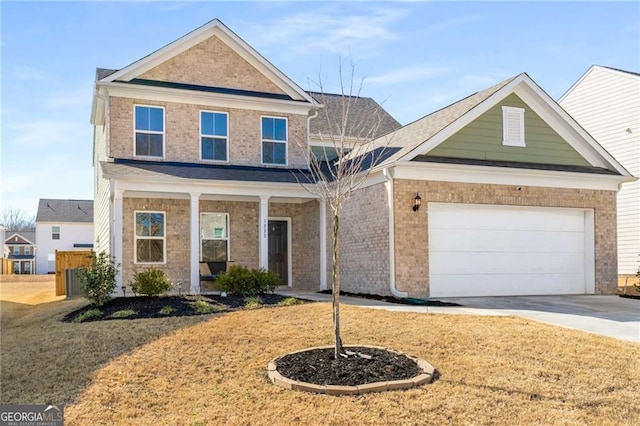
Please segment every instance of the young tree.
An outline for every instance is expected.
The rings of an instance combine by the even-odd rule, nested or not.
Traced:
[[[10,231],[35,231],[35,217],[30,215],[26,211],[19,209],[5,209],[2,216],[2,224]]]
[[[373,168],[385,158],[390,139],[386,138],[377,139],[374,146],[372,140],[378,136],[385,115],[378,103],[365,117],[355,113],[355,104],[361,101],[360,94],[363,87],[364,79],[356,80],[354,63],[346,74],[340,57],[338,66],[340,91],[338,95],[327,94],[322,80],[317,83],[319,90],[313,93],[314,98],[325,106],[331,103],[331,108],[326,107],[320,110],[316,119],[325,121],[323,127],[330,129],[327,134],[319,135],[325,146],[322,155],[314,155],[309,146],[302,150],[307,154],[307,159],[314,184],[302,186],[323,201],[330,211],[333,223],[332,232],[332,300],[334,335],[335,342],[334,355],[336,359],[344,352],[340,332],[340,273],[339,242],[340,215],[343,205],[368,178]]]

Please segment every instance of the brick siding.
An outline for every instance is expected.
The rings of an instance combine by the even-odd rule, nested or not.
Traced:
[[[288,167],[306,168],[307,162],[303,151],[307,145],[306,131],[307,125],[307,115],[293,114],[276,114],[264,111],[222,108],[214,108],[207,106],[167,102],[158,102],[138,99],[110,97],[110,137],[109,156],[116,158],[134,158],[134,138],[133,115],[134,105],[144,105],[163,106],[165,110],[165,161],[212,163],[213,162],[200,160],[200,110],[224,112],[228,113],[229,119],[228,151],[230,164],[261,166],[261,116],[287,117],[288,121]]]

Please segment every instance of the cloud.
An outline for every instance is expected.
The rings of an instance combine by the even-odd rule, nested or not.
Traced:
[[[42,120],[28,123],[5,123],[5,129],[6,133],[3,136],[3,144],[6,151],[9,146],[14,150],[19,149],[26,149],[37,148],[66,146],[81,138],[91,141],[90,124],[83,125],[77,122],[70,122]],[[86,136],[81,134],[86,132]]]
[[[90,111],[92,97],[91,84],[87,85],[80,85],[71,89],[59,90],[50,93],[44,100],[43,105],[48,108],[58,109],[58,108],[81,107],[86,111]]]
[[[51,82],[52,80],[51,76],[43,70],[38,69],[33,67],[22,65],[15,65],[10,68],[9,76],[13,79],[21,81]]]
[[[260,51],[272,49],[276,46],[286,46],[293,56],[317,55],[319,51],[339,52],[360,50],[370,52],[380,43],[401,38],[391,29],[392,25],[408,15],[407,11],[396,7],[392,8],[372,8],[369,13],[344,14],[344,5],[340,3],[335,11],[325,10],[319,10],[297,13],[277,20],[262,24],[247,24],[252,44]]]
[[[435,24],[426,27],[426,30],[430,32],[438,32],[445,31],[461,27],[474,22],[484,19],[484,15],[467,15],[439,22]]]
[[[369,83],[386,84],[406,83],[404,82],[420,81],[443,76],[450,72],[450,69],[446,67],[413,66],[405,68],[398,69],[379,75],[370,77],[365,80]]]

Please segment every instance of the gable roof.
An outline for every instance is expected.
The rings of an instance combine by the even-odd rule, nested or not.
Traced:
[[[215,19],[194,30],[148,55],[116,71],[104,69],[98,69],[97,74],[98,81],[107,83],[118,81],[131,81],[160,64],[211,37],[216,36],[242,57],[294,100],[300,100],[315,104],[314,100],[292,80],[279,70],[219,20]]]
[[[310,134],[315,135],[328,136],[337,134],[332,125],[340,125],[343,111],[343,102],[348,102],[350,120],[345,129],[345,137],[360,138],[366,137],[370,139],[377,138],[400,128],[400,123],[394,118],[379,104],[373,99],[369,97],[349,96],[347,95],[307,91],[318,103],[325,105],[323,109],[319,111],[318,115],[310,121]],[[368,133],[368,129],[374,129],[373,135]]]
[[[628,77],[640,77],[640,73],[618,69],[612,67],[596,65],[592,65],[562,96],[558,99],[558,103],[562,103],[565,98],[590,74],[595,71],[603,71],[611,74],[612,75],[616,75]]]
[[[431,150],[514,92],[521,99],[588,162],[596,169],[606,169],[611,170],[622,176],[632,176],[608,152],[524,72],[516,76],[470,96],[422,118],[378,140],[372,142],[372,146],[378,146],[390,139],[390,146],[403,147],[400,151],[389,159],[387,163],[398,161],[409,161]]]
[[[93,223],[93,200],[74,200],[52,199],[40,199],[36,216],[36,222],[82,223]]]
[[[17,232],[13,232],[10,236],[5,239],[4,244],[7,245],[35,245],[36,240],[35,238],[36,234],[35,231],[19,231]],[[15,240],[18,236],[19,240],[17,243]]]

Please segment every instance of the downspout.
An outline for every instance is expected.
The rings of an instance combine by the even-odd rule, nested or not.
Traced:
[[[391,292],[394,297],[403,298],[407,298],[409,293],[400,291],[396,288],[395,277],[395,234],[394,230],[395,226],[394,213],[394,192],[393,179],[388,168],[383,168],[383,174],[386,179],[385,185],[388,193],[388,211],[389,223],[388,227],[389,243],[389,287]]]

